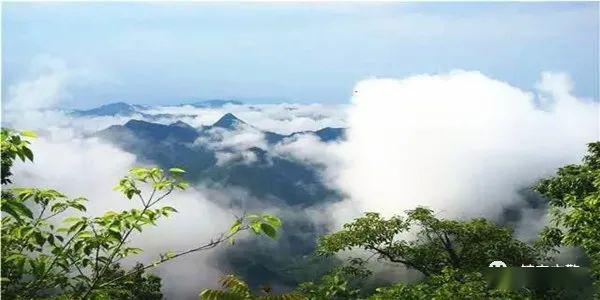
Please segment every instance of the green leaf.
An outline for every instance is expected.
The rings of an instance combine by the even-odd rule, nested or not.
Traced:
[[[84,231],[80,233],[79,233],[78,237],[81,238],[89,238],[93,237],[93,233],[89,231]]]
[[[170,168],[169,171],[171,173],[177,174],[181,174],[186,173],[186,171],[180,168]]]
[[[26,207],[23,203],[14,200],[10,200],[2,203],[2,208],[1,210],[7,213],[20,220],[21,216],[25,216],[29,218],[33,218],[33,214],[30,209]]]
[[[13,217],[18,221],[20,222],[21,220],[21,218],[18,212],[13,209],[10,205],[4,204],[3,204],[1,208],[2,211],[7,213]]]
[[[265,223],[261,223],[260,227],[262,231],[263,232],[268,236],[273,239],[277,238],[276,237],[276,231],[274,227],[269,224]]]
[[[176,183],[175,186],[180,189],[184,190],[188,188],[189,187],[189,183],[185,182],[178,182],[180,183]]]
[[[129,248],[125,248],[124,253],[125,256],[129,256],[131,254],[138,254],[143,252],[143,249],[135,247],[127,247]]]
[[[254,222],[256,223],[250,223],[249,225],[252,230],[255,234],[260,234],[261,230],[261,223]]]
[[[108,232],[109,236],[119,241],[120,241],[122,237],[120,233],[121,232],[110,230]]]
[[[265,214],[264,216],[263,214],[263,220],[275,228],[277,228],[281,226],[282,225],[282,221],[277,217],[272,215]]]
[[[23,155],[29,159],[31,161],[33,161],[33,155],[32,151],[28,148],[23,148],[22,151],[23,151]]]
[[[168,259],[174,258],[173,257],[177,254],[174,251],[168,251],[163,255]]]
[[[170,206],[166,206],[161,209],[168,212],[179,212],[176,209]]]
[[[73,223],[77,222],[81,220],[81,218],[76,216],[70,216],[66,218],[62,221],[65,223]]]
[[[37,138],[37,133],[33,131],[29,130],[24,130],[20,132],[21,135],[25,137],[33,138]]]
[[[240,230],[241,224],[241,220],[239,219],[238,218],[230,228],[229,233],[229,235],[231,235],[235,233]]]

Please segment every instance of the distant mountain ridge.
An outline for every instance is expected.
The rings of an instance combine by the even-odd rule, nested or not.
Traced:
[[[142,114],[142,111],[147,108],[146,106],[126,103],[127,102],[119,102],[110,103],[86,110],[74,110],[70,113],[77,116],[130,116],[136,113]],[[198,101],[196,102],[179,104],[178,106],[184,106],[189,105],[198,108],[220,108],[226,105],[242,105],[243,102],[235,100],[227,100],[216,99],[212,100]]]
[[[175,118],[188,117],[192,118],[197,115],[191,114],[152,114],[144,112],[148,107],[134,104],[130,104],[123,102],[116,102],[107,104],[94,108],[86,110],[74,110],[70,112],[71,115],[79,117],[96,117],[109,116],[132,117],[138,115],[150,121],[157,121],[163,118]],[[317,135],[322,141],[326,142],[338,140],[344,137],[345,132],[345,128],[338,128],[327,127],[314,131],[296,132],[288,135],[284,135],[268,131],[263,131],[268,142],[272,144],[279,142],[285,138],[288,137],[305,133],[311,133]],[[233,129],[239,125],[249,125],[231,113],[227,113],[210,127],[217,127],[229,129]],[[233,100],[208,100],[187,104],[182,104],[179,106],[189,105],[194,107],[211,108],[217,108],[222,107],[228,104],[237,105],[242,105],[242,102]]]
[[[197,130],[188,124],[180,121],[167,125],[166,125],[138,120],[130,120],[123,126],[126,128],[133,131],[140,136],[154,140],[165,140],[172,139],[187,143],[193,142],[198,136]]]
[[[143,114],[143,110],[147,109],[147,106],[125,103],[127,102],[120,102],[108,103],[95,108],[80,110],[73,110],[70,114],[77,116],[130,116],[137,113]],[[198,108],[220,108],[226,105],[242,105],[243,102],[235,100],[227,100],[216,99],[212,100],[198,101],[196,102],[179,104],[178,106],[184,106],[189,105]]]
[[[212,99],[214,100],[207,100],[181,104],[178,106],[183,106],[188,105],[199,108],[219,108],[229,104],[230,105],[241,105],[244,103],[243,102],[235,100],[234,100]]]
[[[314,167],[286,158],[270,156],[267,150],[256,147],[250,147],[244,150],[217,150],[196,141],[206,137],[209,142],[212,130],[217,128],[228,131],[238,130],[240,125],[249,126],[254,130],[258,130],[228,112],[212,125],[195,128],[185,122],[179,121],[167,125],[132,119],[123,125],[114,125],[94,135],[109,141],[127,151],[134,153],[141,159],[157,163],[163,167],[182,166],[188,168],[189,176],[197,179],[206,178],[226,185],[230,184],[245,187],[259,197],[273,196],[282,200],[289,204],[309,204],[321,201],[333,195],[320,181],[320,177]],[[275,144],[298,134],[314,134],[323,141],[328,142],[343,139],[343,128],[325,128],[315,132],[310,131],[285,135],[263,131],[268,144]],[[253,152],[257,160],[250,164],[232,162],[221,166],[217,164],[217,151],[222,151],[239,154],[243,151]],[[299,185],[307,187],[306,189],[299,187]]]
[[[191,142],[203,134],[202,132],[215,128],[221,128],[229,130],[236,130],[242,125],[246,125],[261,131],[238,118],[231,113],[227,113],[211,125],[197,129],[190,125],[182,121],[177,121],[171,124],[167,125],[141,120],[133,119],[122,125],[113,125],[108,128],[97,133],[101,135],[106,131],[117,131],[121,128],[126,128],[153,139],[165,139],[169,137],[177,137],[180,141]],[[345,128],[326,127],[316,131],[308,131],[296,132],[288,135],[284,135],[268,131],[262,131],[266,139],[269,144],[275,144],[282,141],[286,138],[304,134],[314,134],[323,142],[339,141],[345,138]]]
[[[95,108],[84,110],[73,110],[69,114],[78,117],[104,117],[111,116],[130,117],[138,115],[146,119],[154,121],[164,118],[176,117],[193,117],[196,115],[188,114],[152,114],[143,112],[149,108],[143,105],[129,104],[124,102],[108,103]]]
[[[138,110],[145,108],[142,106],[129,104],[124,102],[117,102],[115,103],[106,104],[98,107],[86,110],[74,110],[71,114],[78,116],[130,116],[133,114],[138,113]]]
[[[149,125],[154,121],[158,121],[164,118],[175,118],[187,117],[192,118],[197,115],[191,114],[151,114],[143,112],[149,108],[141,105],[130,104],[123,102],[116,102],[107,104],[94,108],[86,110],[74,110],[70,112],[71,115],[79,117],[102,117],[111,116],[130,117],[139,116],[143,119],[150,121],[148,127],[152,127],[160,131],[157,126]],[[334,141],[343,139],[345,135],[345,128],[337,128],[327,127],[314,131],[310,131],[296,132],[286,135],[258,129],[264,133],[266,139],[269,144],[276,144],[286,138],[302,134],[315,134],[321,141],[326,142]],[[204,126],[204,128],[222,128],[232,130],[240,126],[248,126],[255,128],[251,125],[241,120],[231,113],[225,113],[220,119],[210,126]],[[196,107],[211,107],[209,108],[221,107],[228,104],[241,105],[243,102],[232,100],[209,100],[188,104],[181,105],[190,105]],[[188,124],[184,123],[188,128],[194,128]],[[140,119],[135,121],[143,122]]]

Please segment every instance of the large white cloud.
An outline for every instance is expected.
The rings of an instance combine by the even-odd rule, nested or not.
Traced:
[[[338,148],[342,162],[336,184],[350,196],[348,200],[336,205],[330,210],[340,224],[365,211],[377,211],[387,215],[400,213],[419,205],[428,206],[447,216],[460,217],[486,216],[493,218],[498,217],[504,206],[518,202],[520,198],[517,192],[542,176],[550,175],[561,165],[578,161],[585,151],[587,143],[598,139],[598,103],[575,98],[570,92],[571,86],[565,75],[544,73],[538,87],[538,92],[544,94],[544,104],[541,108],[536,93],[524,91],[476,72],[457,71],[442,75],[419,75],[400,80],[390,79],[371,79],[357,83],[348,114],[348,139]]]

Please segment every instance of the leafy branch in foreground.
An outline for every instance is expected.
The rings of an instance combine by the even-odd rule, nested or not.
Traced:
[[[234,241],[234,237],[241,232],[251,229],[257,235],[264,234],[272,238],[276,238],[276,231],[282,224],[280,219],[272,215],[266,214],[256,215],[243,216],[237,219],[231,227],[229,231],[225,233],[221,233],[217,238],[213,239],[207,243],[197,247],[192,248],[188,250],[176,253],[171,251],[161,255],[159,259],[146,266],[141,266],[121,276],[113,278],[113,279],[107,282],[103,283],[101,287],[107,286],[122,279],[137,273],[141,273],[148,269],[155,267],[164,262],[195,252],[211,249],[226,241],[233,243]]]
[[[146,226],[156,226],[156,221],[177,211],[172,207],[159,204],[174,191],[186,189],[188,184],[182,180],[183,169],[173,168],[167,172],[154,168],[132,168],[114,189],[121,191],[127,199],[137,201],[141,207],[119,212],[109,211],[101,216],[91,217],[84,214],[86,210],[84,198],[70,199],[58,191],[50,189],[24,188],[2,189],[2,211],[6,213],[2,218],[2,267],[2,295],[11,299],[28,298],[47,298],[62,297],[72,299],[105,298],[118,297],[119,290],[132,299],[161,299],[159,278],[149,275],[143,275],[144,271],[172,259],[192,253],[212,248],[246,230],[274,238],[282,222],[272,215],[251,215],[238,218],[229,231],[201,246],[177,253],[167,252],[156,261],[145,266],[139,265],[128,271],[121,269],[120,264],[124,259],[144,251],[129,244],[134,232],[142,232]],[[15,158],[34,160],[25,134],[2,129],[2,156],[3,184],[10,183],[10,169]],[[145,286],[143,296],[126,293],[133,281],[138,287]],[[78,214],[64,216],[70,212]]]
[[[1,156],[1,162],[2,166],[1,173],[1,184],[7,184],[12,182],[9,177],[13,174],[9,171],[14,161],[18,156],[24,163],[26,160],[33,161],[33,153],[29,147],[30,143],[26,138],[34,138],[38,136],[32,131],[23,131],[19,133],[11,129],[6,128],[2,128],[0,132],[1,147],[2,151]]]
[[[542,230],[540,244],[552,250],[561,245],[581,247],[591,261],[592,273],[595,283],[598,297],[600,297],[600,141],[588,144],[588,153],[583,159],[582,165],[568,165],[560,168],[555,176],[540,180],[535,187],[536,191],[549,198],[553,225]]]

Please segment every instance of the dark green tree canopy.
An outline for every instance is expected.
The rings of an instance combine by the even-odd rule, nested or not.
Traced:
[[[562,245],[578,247],[584,250],[591,262],[597,290],[600,290],[600,141],[588,144],[588,153],[579,165],[568,165],[559,169],[555,176],[540,180],[534,189],[548,198],[550,202],[553,225],[545,228],[541,235],[541,244],[550,249]]]
[[[489,263],[495,260],[501,260],[510,265],[517,266],[524,264],[535,263],[539,256],[538,251],[534,248],[514,238],[512,230],[498,226],[484,219],[475,219],[468,221],[460,221],[437,218],[430,209],[421,207],[407,212],[407,217],[395,216],[388,219],[383,218],[377,213],[366,213],[364,217],[358,218],[352,222],[344,225],[342,230],[323,237],[320,241],[319,250],[321,254],[331,254],[344,250],[348,250],[356,247],[366,250],[383,259],[403,264],[409,268],[415,269],[427,276],[440,273],[444,268],[449,267],[463,270],[472,271],[487,267]],[[400,239],[401,234],[410,234],[416,232],[415,239]]]
[[[378,288],[374,294],[369,297],[370,300],[379,300],[398,299],[413,300],[448,299],[459,300],[470,299],[474,300],[483,299],[532,299],[532,294],[525,290],[521,291],[512,291],[491,289],[488,283],[481,274],[476,272],[468,273],[458,270],[450,268],[445,268],[438,274],[430,276],[423,281],[416,284],[412,284],[399,283],[388,287]]]

